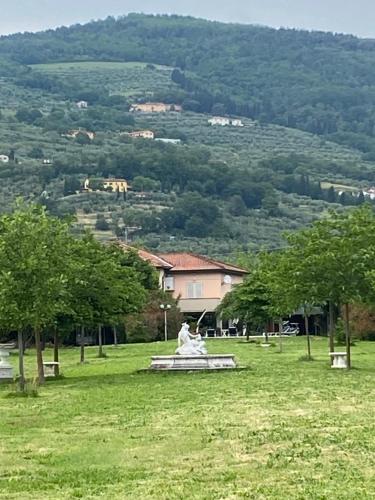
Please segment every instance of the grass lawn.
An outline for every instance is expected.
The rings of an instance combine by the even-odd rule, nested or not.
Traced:
[[[149,373],[136,371],[149,365],[150,355],[173,353],[175,342],[107,348],[107,359],[96,359],[96,349],[87,349],[88,364],[78,365],[79,353],[77,349],[66,349],[60,354],[64,379],[47,382],[37,398],[7,398],[9,387],[0,388],[0,499],[64,499],[79,498],[132,499],[239,499],[375,499],[375,343],[358,343],[353,349],[354,369],[350,372],[329,369],[327,339],[313,339],[314,362],[299,361],[305,350],[305,338],[292,338],[285,341],[283,353],[279,355],[277,346],[267,349],[235,340],[208,340],[210,353],[233,352],[245,370],[240,371],[200,373]],[[29,377],[34,373],[34,353],[30,350],[26,358]],[[44,359],[51,359],[53,353],[46,351]],[[17,357],[11,356],[16,367]]]

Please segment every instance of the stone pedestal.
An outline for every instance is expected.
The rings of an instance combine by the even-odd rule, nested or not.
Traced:
[[[43,362],[44,372],[45,377],[51,378],[55,377],[55,366],[59,366],[59,363],[57,362]]]
[[[152,359],[150,369],[153,370],[176,371],[205,370],[214,370],[233,369],[237,367],[233,354],[227,354],[225,355],[204,355],[194,356],[184,355],[162,356],[153,356]]]
[[[347,361],[347,353],[345,352],[331,352],[330,354],[333,358],[333,362],[331,366],[331,368],[345,369],[348,368]]]
[[[5,381],[12,381],[13,379],[13,368],[9,362],[8,360],[9,356],[9,352],[4,350],[0,350],[0,382]]]

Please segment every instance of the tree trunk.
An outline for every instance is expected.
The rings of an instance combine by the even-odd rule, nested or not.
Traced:
[[[268,331],[268,323],[267,323],[264,325],[265,339],[266,344],[268,344],[269,340]]]
[[[305,331],[306,335],[307,343],[308,359],[310,360],[312,359],[311,354],[311,341],[309,331],[309,318],[307,314],[304,315],[305,321]]]
[[[38,378],[38,382],[40,385],[44,384],[45,380],[44,373],[43,358],[42,354],[41,337],[40,331],[39,327],[34,328],[35,342],[37,360]]]
[[[334,352],[335,350],[334,339],[335,323],[334,310],[334,306],[332,301],[329,301],[329,346],[330,352]],[[331,366],[333,363],[333,356],[331,356]]]
[[[283,326],[282,323],[282,318],[280,318],[279,321],[279,352],[281,353],[283,352],[282,335]]]
[[[103,357],[103,348],[102,331],[102,327],[100,324],[98,327],[98,338],[99,348],[98,357]]]
[[[351,339],[350,324],[349,320],[350,320],[349,316],[350,314],[349,309],[349,305],[347,302],[345,305],[345,331],[346,343],[347,363],[347,368],[351,370]]]
[[[117,327],[113,327],[114,340],[114,344],[116,348],[118,344],[117,331]]]
[[[57,327],[55,327],[54,332],[54,361],[55,363],[59,363],[59,337]],[[58,365],[54,365],[54,373],[55,377],[59,376],[59,365],[57,364]]]
[[[20,329],[18,332],[18,345],[19,367],[19,390],[22,392],[26,391],[25,390],[25,385],[24,364],[24,348],[23,333]]]
[[[85,341],[84,343],[85,327],[83,326],[81,326],[80,352],[80,362],[82,365],[85,361]]]
[[[250,324],[248,321],[246,324],[246,341],[249,342],[250,336]]]

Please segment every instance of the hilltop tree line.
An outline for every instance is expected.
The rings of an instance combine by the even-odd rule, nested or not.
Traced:
[[[174,67],[173,80],[185,91],[180,97],[187,108],[202,111],[244,115],[258,120],[287,126],[326,136],[332,140],[358,148],[368,155],[375,155],[375,42],[346,35],[281,29],[277,30],[263,27],[225,24],[175,16],[151,16],[133,14],[116,19],[111,17],[105,20],[34,34],[18,34],[0,39],[0,55],[5,61],[1,70],[7,74],[14,74],[23,85],[44,85],[47,91],[67,92],[68,88],[59,88],[70,83],[57,82],[43,75],[44,83],[40,82],[40,76],[31,74],[19,66],[15,69],[9,61],[24,65],[65,61],[96,60],[115,61],[141,61]]]

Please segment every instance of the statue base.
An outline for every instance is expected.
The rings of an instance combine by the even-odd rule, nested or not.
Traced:
[[[151,363],[150,370],[172,371],[211,370],[235,369],[237,367],[234,356],[233,354],[227,354],[223,355],[183,355],[161,356],[153,356]]]

